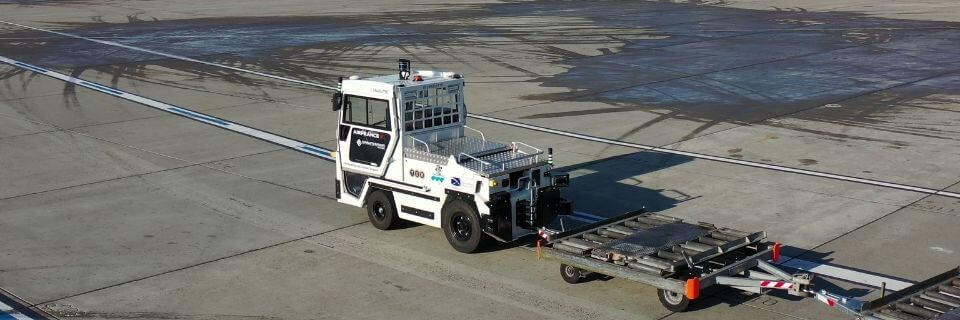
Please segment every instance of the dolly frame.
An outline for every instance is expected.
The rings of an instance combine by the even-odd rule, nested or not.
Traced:
[[[789,294],[802,297],[816,296],[819,300],[833,307],[843,307],[843,311],[858,315],[862,302],[822,291],[818,293],[810,289],[813,274],[805,273],[791,274],[768,262],[780,260],[780,244],[763,241],[767,238],[765,232],[744,233],[743,241],[730,241],[731,245],[716,246],[717,252],[702,252],[692,257],[684,254],[685,266],[658,272],[602,260],[587,254],[579,254],[556,248],[561,242],[590,233],[595,233],[606,227],[624,224],[629,221],[654,215],[640,210],[572,230],[563,232],[540,230],[542,240],[537,242],[538,257],[561,262],[561,274],[567,282],[576,283],[569,279],[571,273],[580,276],[585,271],[631,280],[657,288],[661,303],[670,311],[683,311],[700,296],[700,290],[713,286],[726,286],[745,291],[763,294],[771,290],[785,290]],[[659,219],[671,219],[675,222],[684,222],[678,218],[656,215]],[[711,224],[697,222],[698,227],[717,228]],[[733,252],[746,256],[730,258],[726,256]],[[714,268],[706,267],[707,264],[720,267]],[[673,299],[663,299],[670,295]]]

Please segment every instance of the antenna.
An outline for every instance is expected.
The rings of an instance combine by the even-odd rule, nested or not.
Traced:
[[[409,77],[411,73],[410,72],[411,64],[410,60],[406,59],[398,59],[399,79],[404,80],[408,80]]]

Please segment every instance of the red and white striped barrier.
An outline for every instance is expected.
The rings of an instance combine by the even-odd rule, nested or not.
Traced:
[[[764,280],[766,281],[761,281],[760,286],[764,288],[783,289],[789,289],[793,288],[794,284],[792,283],[780,281],[768,281]]]

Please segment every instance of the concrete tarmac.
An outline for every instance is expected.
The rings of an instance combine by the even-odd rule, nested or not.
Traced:
[[[424,1],[412,6],[379,1],[89,1],[0,1],[0,20],[77,34],[306,81],[333,84],[338,76],[392,74],[397,57],[413,59],[415,69],[454,70],[467,76],[467,106],[474,113],[612,139],[950,191],[960,192],[960,62],[960,7],[951,1],[892,2],[871,0],[848,2],[778,0],[772,8],[756,1],[692,2],[629,1],[571,2]],[[671,313],[661,307],[652,288],[620,279],[595,279],[575,286],[562,282],[556,263],[540,261],[519,243],[499,245],[469,256],[452,251],[439,230],[412,224],[385,233],[368,225],[365,210],[335,203],[331,162],[7,65],[0,65],[0,288],[21,303],[55,318],[112,319],[485,319],[489,318],[618,319],[847,319],[816,301],[725,291],[711,292],[691,312]],[[771,239],[785,243],[788,256],[907,281],[919,281],[960,264],[960,200],[951,198],[654,153],[475,120],[468,124],[492,138],[554,148],[558,165],[572,174],[572,187],[565,191],[578,210],[607,218],[642,206],[666,215],[769,232]],[[329,93],[311,87],[0,24],[0,55],[327,148],[334,148],[336,120],[329,108]],[[864,300],[880,296],[877,288],[822,276],[817,285]]]

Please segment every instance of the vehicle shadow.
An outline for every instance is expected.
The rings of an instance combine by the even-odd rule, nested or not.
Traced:
[[[554,229],[561,230],[574,228],[586,222],[591,223],[599,219],[615,217],[625,213],[643,209],[649,212],[657,212],[672,208],[681,202],[696,198],[674,189],[652,188],[645,187],[644,175],[692,161],[694,158],[651,152],[637,152],[624,155],[587,162],[554,169],[570,173],[571,179],[570,187],[563,190],[564,196],[573,202],[575,214],[571,216],[561,216],[549,226]]]
[[[570,173],[571,177],[570,187],[563,190],[564,196],[573,202],[575,215],[559,216],[549,224],[548,228],[561,231],[575,229],[598,221],[641,209],[651,212],[666,210],[681,202],[695,198],[673,189],[659,189],[645,188],[639,176],[692,161],[694,158],[644,151],[591,161],[564,167],[558,167],[553,170]],[[478,252],[491,252],[523,246],[532,247],[535,243],[537,237],[532,235],[507,243],[491,242]]]

